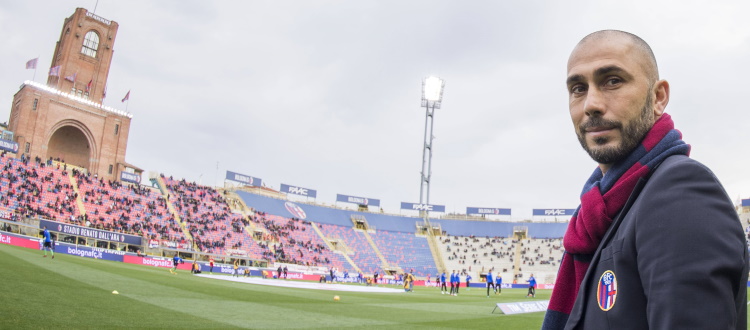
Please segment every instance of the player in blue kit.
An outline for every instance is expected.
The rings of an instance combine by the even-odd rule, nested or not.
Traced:
[[[487,292],[487,297],[489,298],[490,287],[491,287],[494,289],[492,290],[496,290],[495,284],[493,280],[492,273],[490,272],[488,272],[486,276]]]
[[[447,292],[446,279],[446,275],[443,271],[439,278],[439,280],[441,284],[441,294],[445,294],[446,290]]]
[[[500,274],[500,272],[498,272],[496,277],[495,280],[495,290],[496,294],[501,294],[502,278]]]
[[[529,282],[529,287],[527,297],[535,297],[535,290],[537,282],[536,281],[533,275],[534,274],[531,274],[529,279],[526,281]]]
[[[54,259],[54,250],[52,246],[52,242],[51,235],[46,226],[44,226],[43,235],[43,244],[44,256],[42,257],[47,257],[47,251],[49,250],[51,253],[52,259]]]
[[[455,296],[456,294],[456,289],[458,282],[458,276],[455,270],[454,270],[450,276],[451,288],[450,295]]]
[[[171,273],[173,274],[177,274],[176,270],[179,263],[182,263],[183,259],[178,256],[178,253],[175,253],[173,259],[173,266],[170,270]]]

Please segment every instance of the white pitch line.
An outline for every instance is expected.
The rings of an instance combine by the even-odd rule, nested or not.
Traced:
[[[362,292],[396,293],[403,292],[405,291],[399,289],[367,286],[336,284],[290,280],[266,279],[255,277],[237,277],[222,275],[211,275],[197,274],[194,276],[230,281],[262,285],[282,287],[311,289],[337,291]]]

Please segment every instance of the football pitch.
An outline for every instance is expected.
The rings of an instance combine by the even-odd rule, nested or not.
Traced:
[[[221,280],[216,277],[231,277],[226,275],[196,276],[182,269],[174,276],[165,268],[144,266],[59,254],[54,259],[42,257],[42,251],[0,244],[0,296],[3,302],[0,312],[0,326],[6,328],[173,328],[338,329],[488,329],[539,329],[544,313],[505,315],[493,310],[497,302],[527,302],[526,289],[503,289],[503,295],[487,298],[484,290],[462,288],[458,296],[441,295],[437,288],[415,287],[415,293],[393,292],[359,292],[348,290],[314,289],[256,284],[266,281],[281,282],[285,280],[264,280],[256,277],[247,283],[241,278],[237,281]],[[536,300],[549,300],[550,290],[538,290]],[[322,285],[312,282],[306,282],[311,286]],[[395,286],[381,286],[385,288],[399,289]],[[339,296],[341,301],[334,301],[333,296]]]
[[[441,295],[437,288],[415,287],[415,293],[393,292],[389,293],[338,291],[282,287],[236,282],[197,276],[181,270],[174,276],[165,268],[144,266],[59,254],[54,259],[42,257],[42,251],[0,244],[0,294],[4,305],[0,310],[0,324],[4,328],[221,328],[296,329],[328,328],[347,329],[433,329],[472,328],[538,329],[544,313],[505,315],[493,310],[497,302],[527,301],[524,289],[504,289],[502,295],[487,298],[483,290],[462,288],[458,296]],[[549,290],[539,290],[536,300],[549,300]],[[333,301],[335,294],[341,297],[340,301]]]

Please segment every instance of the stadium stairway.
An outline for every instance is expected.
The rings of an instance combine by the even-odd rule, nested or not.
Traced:
[[[78,184],[77,181],[73,175],[73,171],[68,171],[67,174],[74,192],[77,196],[76,200],[76,204],[78,208],[81,215],[86,215],[86,212],[84,204],[82,199],[83,197],[78,188]]]
[[[376,254],[381,262],[381,265],[382,269],[399,268],[397,267],[391,267],[386,259],[369,234],[367,230],[361,230],[361,231],[368,242],[372,249]],[[399,274],[403,271],[399,269]],[[359,229],[354,229],[357,230]]]
[[[165,201],[168,209],[173,216],[175,220],[179,224],[182,231],[186,239],[190,241],[195,251],[201,252],[201,251],[195,242],[190,232],[174,207],[168,198],[169,194],[169,190],[167,186],[163,180],[159,175],[155,179]]]
[[[428,245],[430,249],[437,268],[439,272],[446,272],[448,271],[445,265],[445,261],[444,261],[442,253],[437,242],[437,236],[429,234],[427,236]]]
[[[337,250],[333,247],[315,222],[311,222],[311,225],[314,230],[324,242],[329,250],[333,251],[335,253],[339,254],[345,258],[348,263],[357,273],[361,273],[361,270],[347,254],[341,251]]]
[[[514,261],[513,277],[514,279],[519,275],[517,274],[522,274],[519,271],[521,265],[521,261],[523,257],[521,250],[522,250],[522,240],[519,239],[517,245],[516,243],[516,248],[515,252]]]
[[[390,265],[374,242],[371,237],[367,231],[363,231],[363,233],[366,239],[378,257],[381,261],[381,267],[384,269],[398,269],[399,273],[401,273],[404,271],[399,267]]]

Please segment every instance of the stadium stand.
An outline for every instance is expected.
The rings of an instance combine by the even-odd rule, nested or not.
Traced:
[[[512,278],[515,272],[514,260],[516,247],[516,243],[509,238],[493,237],[459,236],[449,235],[444,237],[440,241],[440,248],[444,253],[448,270],[457,270],[461,272],[470,274],[474,279],[479,279],[481,275],[492,271],[494,275],[498,272],[502,273],[503,278],[508,279]]]
[[[85,218],[88,225],[96,228],[132,234],[154,239],[176,241],[183,241],[184,238],[178,226],[167,209],[164,200],[159,192],[137,185],[102,180],[73,169],[73,176],[77,183],[85,211]]]
[[[65,165],[59,170],[60,165],[53,165],[52,161],[44,162],[38,158],[31,160],[25,157],[18,159],[8,156],[4,151],[0,159],[0,165],[4,169],[0,175],[0,185],[3,191],[0,203],[0,209],[18,217],[38,217],[60,219],[68,221],[78,221],[81,212],[74,206],[77,195],[74,191],[67,176]]]
[[[58,161],[22,158],[17,159],[2,153],[0,160],[3,171],[0,175],[0,211],[13,216],[39,217],[106,230],[137,235],[153,240],[190,243],[201,252],[222,255],[240,255],[252,258],[310,266],[322,266],[340,270],[361,271],[366,274],[413,270],[418,277],[436,274],[438,269],[427,238],[416,233],[421,219],[399,215],[353,211],[277,199],[236,190],[244,205],[251,207],[242,213],[235,200],[229,207],[226,193],[213,188],[161,175],[161,191],[141,185],[102,180]],[[447,268],[472,272],[475,278],[489,270],[519,277],[530,273],[554,273],[561,254],[559,238],[568,224],[545,224],[523,223],[532,239],[516,242],[508,238],[518,223],[502,223],[485,221],[432,219],[447,235],[441,237],[439,247]],[[364,219],[367,228],[358,228],[353,225],[353,218]],[[290,210],[301,209],[306,218],[297,218]],[[495,236],[475,237],[474,233],[490,233]]]
[[[275,261],[311,266],[316,265],[330,267],[338,269],[346,269],[344,260],[330,250],[322,239],[314,231],[310,222],[297,219],[259,213],[253,218],[253,222],[264,227],[270,236],[267,240],[275,242],[272,250],[274,254],[266,256]]]
[[[172,177],[161,176],[167,188],[167,196],[193,239],[197,248],[201,251],[211,253],[228,255],[237,254],[259,259],[267,256],[265,248],[259,245],[245,232],[245,226],[249,225],[249,220],[241,214],[233,213],[230,209],[225,200],[215,189],[184,180],[176,181]]]
[[[369,245],[361,230],[356,230],[350,226],[347,227],[343,226],[328,224],[319,224],[320,230],[328,240],[337,240],[346,247],[345,251],[359,268],[366,274],[372,274],[376,272],[382,273],[382,263],[374,250]]]
[[[417,236],[413,233],[409,233],[379,230],[370,234],[374,242],[382,253],[390,265],[394,265],[401,269],[405,272],[413,270],[415,275],[422,277],[436,273],[437,269],[426,238]]]

